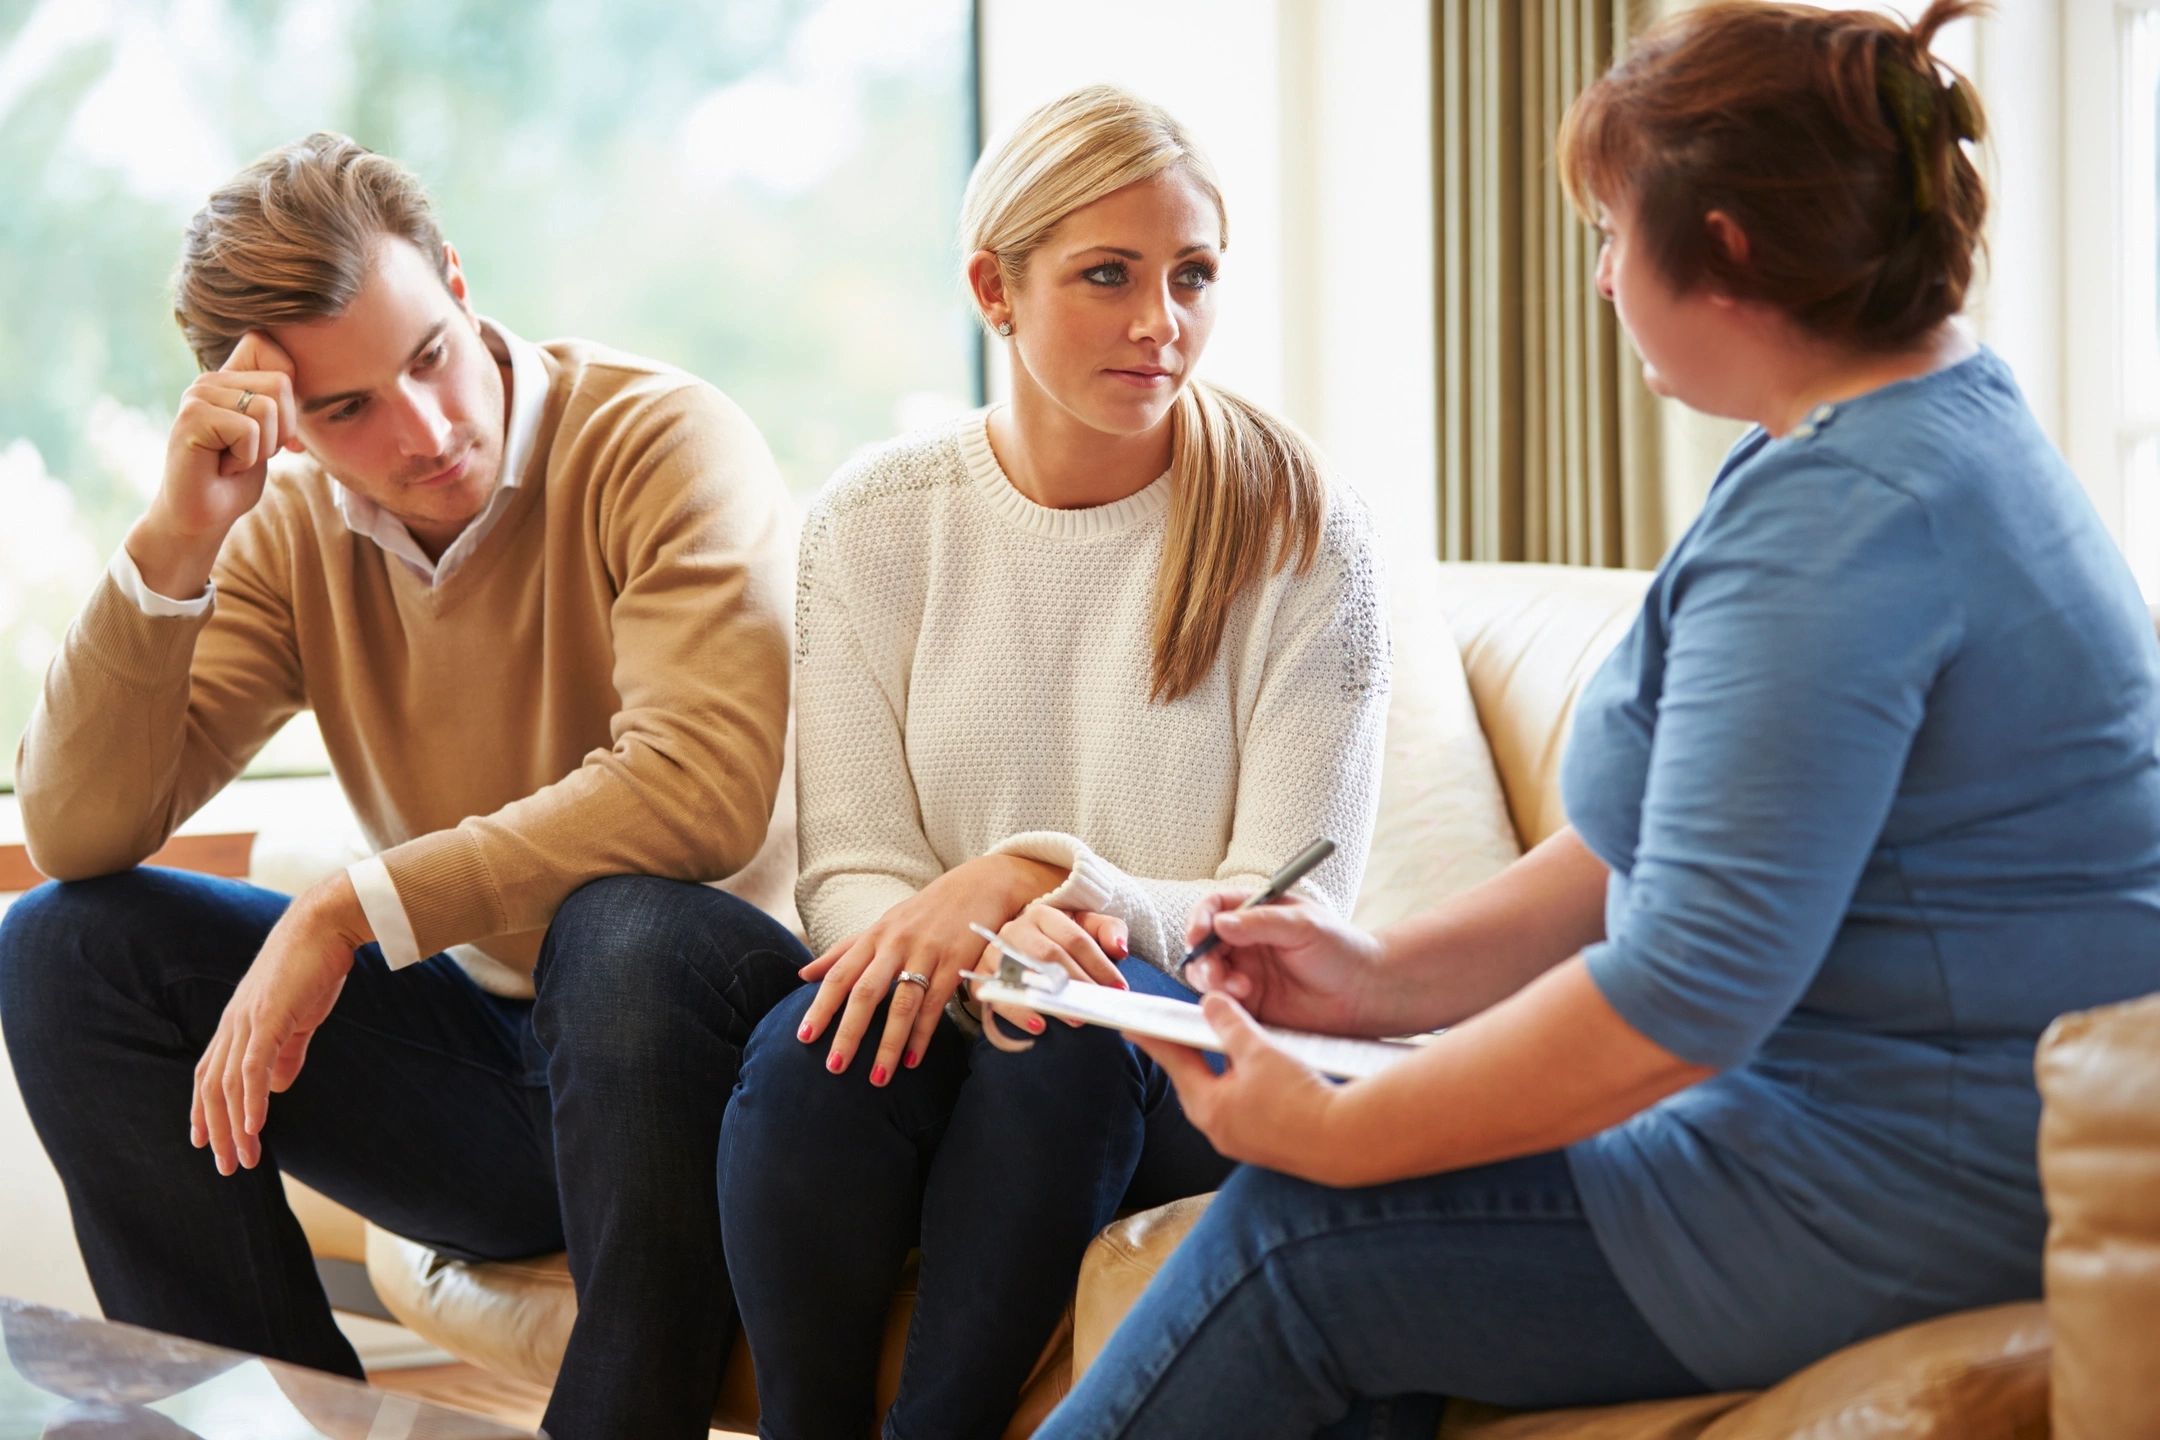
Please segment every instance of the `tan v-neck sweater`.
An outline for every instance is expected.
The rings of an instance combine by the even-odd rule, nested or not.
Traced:
[[[555,906],[585,880],[624,872],[704,881],[734,874],[757,854],[773,811],[788,719],[792,512],[767,446],[737,406],[692,376],[583,342],[541,345],[549,389],[534,452],[513,502],[465,567],[433,587],[341,520],[330,479],[312,464],[273,478],[260,504],[233,529],[215,566],[213,612],[197,619],[149,617],[106,577],[66,636],[21,746],[16,776],[31,859],[46,875],[74,879],[128,868],[155,850],[300,708],[315,710],[335,774],[396,887],[422,956],[472,942],[508,968],[529,973]]]

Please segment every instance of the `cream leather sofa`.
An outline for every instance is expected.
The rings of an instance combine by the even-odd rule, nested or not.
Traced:
[[[1456,1404],[1441,1429],[1445,1440],[1760,1440],[1770,1437],[1909,1437],[1913,1440],[2127,1440],[2160,1435],[2160,997],[2062,1019],[2044,1043],[2039,1069],[2045,1105],[2041,1156],[2053,1223],[2048,1247],[2048,1299],[1952,1316],[1857,1344],[1761,1394],[1726,1394],[1672,1402],[1516,1415]],[[1564,824],[1557,776],[1569,716],[1579,688],[1630,623],[1648,577],[1635,573],[1529,566],[1439,565],[1399,586],[1393,614],[1400,702],[1426,703],[1404,677],[1424,646],[1457,645],[1471,695],[1515,837],[1527,848]],[[562,1256],[499,1264],[452,1262],[310,1199],[301,1213],[321,1253],[360,1253],[386,1307],[421,1337],[487,1368],[550,1384],[565,1344],[575,1304]],[[1091,1362],[1150,1276],[1207,1203],[1202,1197],[1119,1220],[1090,1249],[1068,1321],[1040,1361],[1007,1435],[1027,1435]],[[1409,887],[1387,799],[1359,918],[1391,918],[1420,903]],[[746,1346],[735,1347],[714,1421],[724,1428],[754,1429],[756,1403]],[[1389,793],[1441,767],[1481,764],[1475,755],[1431,754],[1431,771],[1403,750],[1400,713],[1390,717]],[[880,1396],[890,1398],[913,1288],[905,1282],[894,1298]],[[1505,854],[1474,857],[1482,873],[1504,864]],[[1452,874],[1450,889],[1480,876]]]

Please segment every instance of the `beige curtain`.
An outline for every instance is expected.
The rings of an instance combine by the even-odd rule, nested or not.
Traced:
[[[1611,63],[1619,41],[1648,22],[1655,0],[1434,0],[1434,70],[1438,275],[1440,555],[1447,559],[1536,561],[1601,566],[1654,566],[1665,544],[1655,405],[1609,306],[1595,291],[1596,235],[1570,210],[1559,183],[1553,143],[1569,100]]]

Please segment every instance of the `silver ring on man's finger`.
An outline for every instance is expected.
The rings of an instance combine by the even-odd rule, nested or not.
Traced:
[[[243,389],[233,407],[243,415],[247,414],[249,406],[256,397],[256,392]]]
[[[932,982],[929,976],[916,972],[902,970],[898,975],[895,984],[895,988],[901,984],[913,984],[918,985],[927,993],[931,987]]]

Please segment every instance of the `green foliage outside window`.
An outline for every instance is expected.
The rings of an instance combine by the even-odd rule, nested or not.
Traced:
[[[316,128],[339,129],[409,165],[430,188],[482,312],[532,340],[575,334],[680,365],[718,384],[760,424],[796,494],[808,496],[853,449],[977,401],[974,338],[955,272],[954,215],[974,149],[968,0],[454,0],[0,0],[0,734],[8,742],[3,781],[53,647],[159,481],[166,427],[194,368],[171,317],[169,278],[183,224],[209,189],[259,152]],[[257,771],[322,763],[297,725],[258,760]]]

